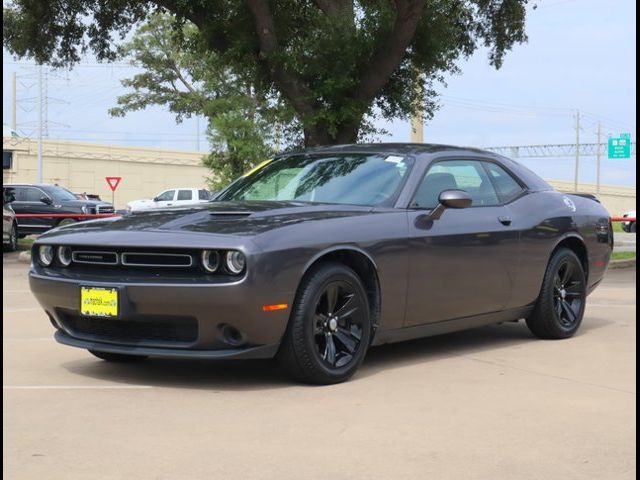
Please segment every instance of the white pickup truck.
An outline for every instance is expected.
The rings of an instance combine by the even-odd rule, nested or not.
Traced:
[[[152,199],[135,200],[127,203],[127,211],[129,212],[176,206],[184,206],[193,205],[206,202],[211,199],[211,194],[207,189],[189,188],[173,188],[161,192]]]

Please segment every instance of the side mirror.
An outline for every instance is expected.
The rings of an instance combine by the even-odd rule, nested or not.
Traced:
[[[159,201],[159,197],[154,197],[152,200],[153,202],[157,202]]]
[[[46,196],[42,196],[40,199],[41,202],[45,204],[50,205],[53,203],[52,199]]]
[[[440,218],[446,209],[450,208],[455,209],[462,209],[470,207],[472,204],[472,199],[469,193],[463,190],[453,189],[447,190],[440,193],[439,198],[439,203],[431,212],[430,217],[432,220],[436,220]]]

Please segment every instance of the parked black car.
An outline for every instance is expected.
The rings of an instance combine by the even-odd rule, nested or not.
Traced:
[[[34,242],[30,287],[57,330],[54,338],[61,343],[86,349],[107,361],[135,361],[151,356],[230,359],[277,357],[292,375],[307,382],[334,383],[348,379],[357,369],[370,346],[524,318],[535,336],[558,339],[571,337],[581,325],[587,297],[601,282],[612,252],[613,236],[608,211],[594,199],[560,193],[532,172],[512,160],[480,150],[431,145],[382,144],[327,147],[283,155],[230,185],[208,204],[138,213],[54,230]]]
[[[54,227],[73,223],[79,220],[72,215],[83,214],[110,213],[114,212],[113,206],[108,202],[89,200],[79,200],[75,194],[60,186],[49,184],[3,184],[3,193],[6,201],[10,203],[13,210],[17,215],[24,214],[56,215],[55,217],[29,218],[17,218],[19,233],[20,237],[36,233],[42,233]],[[70,216],[60,216],[68,213]]]

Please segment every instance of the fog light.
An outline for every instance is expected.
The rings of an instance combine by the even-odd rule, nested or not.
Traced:
[[[246,262],[245,257],[243,253],[239,251],[229,251],[226,255],[226,266],[230,273],[235,274],[239,274],[244,270]]]
[[[57,254],[58,260],[61,265],[66,267],[70,265],[72,261],[72,253],[71,248],[66,246],[62,246],[57,248]]]
[[[217,251],[204,250],[202,253],[202,263],[203,267],[206,271],[211,273],[215,272],[218,268],[219,264],[219,255]]]
[[[39,259],[40,263],[44,266],[50,266],[53,260],[54,256],[54,248],[49,245],[43,245],[38,248]]]

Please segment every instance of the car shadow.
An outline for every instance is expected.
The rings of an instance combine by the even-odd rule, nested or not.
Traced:
[[[142,385],[164,388],[200,389],[214,391],[243,391],[288,388],[297,386],[283,372],[274,360],[215,361],[196,359],[183,359],[150,358],[143,363],[127,364],[108,363],[87,354],[86,358],[69,362],[61,365],[70,373],[98,380],[123,384]],[[523,322],[488,326],[437,336],[374,347],[367,354],[365,361],[351,382],[370,377],[384,371],[442,359],[516,346],[520,344],[538,341],[528,330]],[[588,334],[593,330],[614,322],[590,316],[585,321],[577,336]]]

